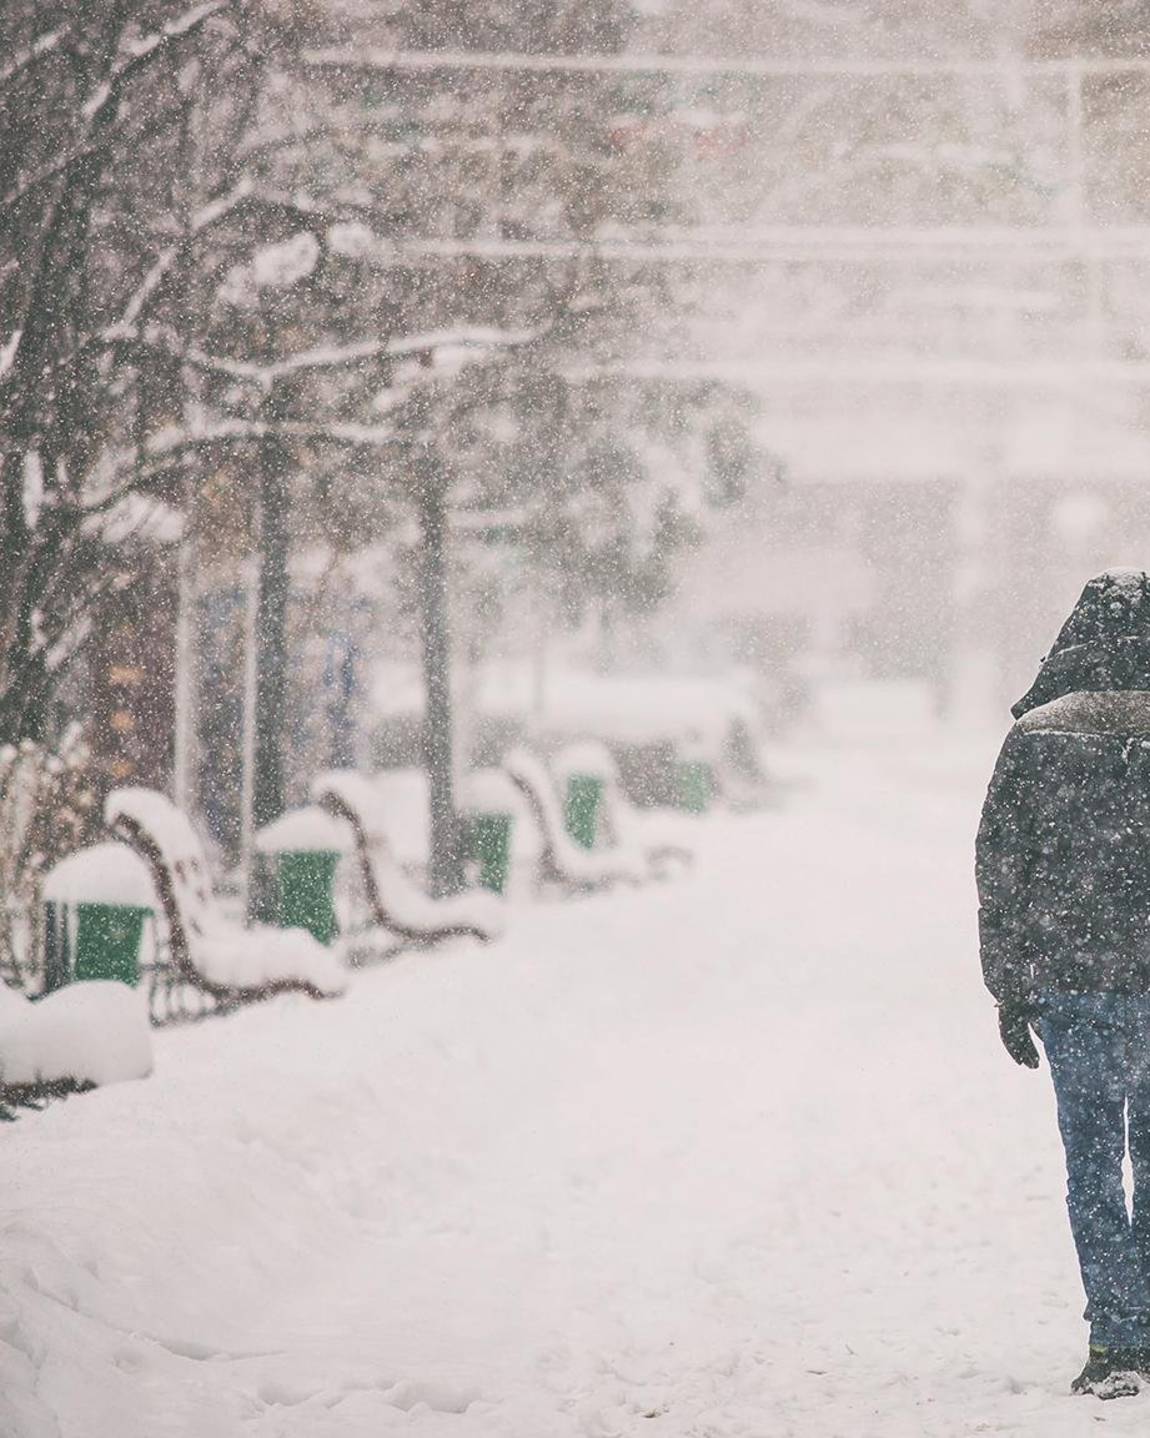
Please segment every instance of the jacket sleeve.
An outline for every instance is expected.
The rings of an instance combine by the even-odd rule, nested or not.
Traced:
[[[979,899],[980,956],[985,984],[997,1001],[1029,998],[1030,994],[1030,962],[1026,940],[1027,918],[1027,881],[1031,858],[1032,814],[1024,763],[1027,745],[1024,736],[1013,730],[1002,747],[985,800],[976,841],[976,877]]]

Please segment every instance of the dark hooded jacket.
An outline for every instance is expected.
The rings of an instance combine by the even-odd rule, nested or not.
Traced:
[[[977,843],[981,959],[986,984],[997,1000],[1029,999],[1047,992],[1150,992],[1150,574],[1114,569],[1090,581],[1026,695],[1012,709],[1017,722],[1003,745],[984,805]]]

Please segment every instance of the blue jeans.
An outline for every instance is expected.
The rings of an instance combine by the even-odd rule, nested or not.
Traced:
[[[1086,1294],[1091,1343],[1106,1346],[1150,1345],[1150,996],[1095,993],[1044,995],[1036,1024],[1051,1070],[1068,1170],[1068,1211]],[[1133,1212],[1128,1212],[1121,1169],[1128,1144],[1133,1174]]]

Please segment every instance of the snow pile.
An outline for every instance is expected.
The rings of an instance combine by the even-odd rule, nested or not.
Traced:
[[[473,891],[438,900],[431,897],[409,876],[391,848],[390,833],[396,819],[388,804],[394,787],[386,781],[392,776],[369,777],[354,771],[333,771],[316,776],[311,789],[315,801],[355,820],[363,839],[361,857],[365,870],[365,884],[374,921],[379,928],[406,939],[436,938],[466,933],[482,938],[493,938],[502,932],[505,921],[505,905],[490,892]]]
[[[222,924],[197,939],[192,949],[196,969],[212,989],[241,993],[262,992],[287,986],[307,988],[324,997],[337,997],[345,993],[348,985],[348,974],[338,950],[325,947],[310,933],[301,928],[284,929],[263,925],[254,925],[248,928]]]
[[[355,849],[355,837],[348,824],[315,805],[290,810],[270,824],[259,830],[255,837],[255,848],[260,852],[268,854],[296,852],[326,852],[344,855],[353,853]]]
[[[43,898],[48,901],[75,905],[83,903],[120,905],[160,911],[150,870],[145,861],[125,843],[109,842],[89,846],[70,855],[53,867],[46,876],[42,890]]]
[[[191,863],[197,868],[201,880],[206,883],[206,860],[202,844],[188,816],[159,791],[142,787],[129,786],[113,790],[106,799],[104,815],[107,826],[114,830],[122,819],[132,822],[143,831],[170,865]]]
[[[218,993],[253,994],[287,986],[303,987],[321,996],[334,997],[345,993],[349,975],[338,953],[323,946],[304,930],[255,926],[246,930],[228,920],[213,892],[204,848],[188,817],[160,792],[134,786],[114,790],[105,802],[105,820],[111,830],[143,850],[149,862],[160,866],[164,877],[156,882],[168,899],[165,910],[170,945],[178,960],[181,955],[202,983]]]
[[[152,1070],[151,1032],[142,995],[120,982],[91,980],[74,983],[34,1002],[0,985],[0,1085],[21,1086],[69,1080],[85,1084],[103,1085],[147,1076]]]

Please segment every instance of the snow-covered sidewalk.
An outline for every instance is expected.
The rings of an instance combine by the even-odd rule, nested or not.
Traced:
[[[5,1438],[233,1438],[378,1438],[379,1434],[705,1438],[915,1438],[995,1432],[1043,1435],[1146,1431],[1150,1396],[1110,1405],[1064,1396],[1085,1340],[1047,1075],[1017,1072],[1001,1052],[977,973],[970,846],[991,752],[912,751],[822,755],[815,789],[778,814],[705,821],[697,873],[672,885],[519,912],[510,938],[486,949],[467,942],[357,975],[346,998],[324,1006],[293,998],[157,1039],[157,1075],[60,1104],[0,1134],[0,1433]]]

